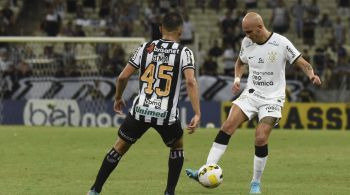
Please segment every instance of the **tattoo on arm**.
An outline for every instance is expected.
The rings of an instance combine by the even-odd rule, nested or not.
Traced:
[[[305,66],[304,64],[304,72],[308,72],[313,70],[312,66],[310,64],[306,64]]]

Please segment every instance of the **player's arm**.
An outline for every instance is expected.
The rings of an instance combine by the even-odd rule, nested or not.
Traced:
[[[239,57],[238,57],[235,64],[235,76],[234,83],[232,89],[234,93],[234,94],[238,94],[238,93],[240,89],[240,80],[244,72],[244,66],[245,64],[243,63]]]
[[[196,128],[199,124],[200,119],[201,115],[200,108],[199,94],[198,89],[198,85],[195,76],[195,70],[191,68],[188,68],[184,70],[185,81],[187,90],[192,106],[192,108],[195,114],[190,123],[188,126],[188,129],[190,134],[194,132]]]
[[[114,110],[119,114],[123,114],[122,112],[122,108],[126,105],[125,104],[122,98],[122,95],[125,89],[129,79],[132,74],[137,70],[135,67],[128,63],[121,73],[118,77],[116,81],[116,90],[114,106]]]
[[[294,63],[297,66],[302,69],[302,70],[307,76],[313,84],[317,85],[321,85],[321,81],[318,75],[314,74],[314,71],[310,63],[305,60],[302,56],[299,56]]]

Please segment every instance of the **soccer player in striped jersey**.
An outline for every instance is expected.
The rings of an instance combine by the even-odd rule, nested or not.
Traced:
[[[268,139],[273,127],[277,124],[278,120],[282,117],[281,112],[284,103],[286,83],[285,76],[285,70],[286,62],[300,67],[314,85],[321,85],[320,78],[315,74],[311,65],[302,57],[300,53],[287,38],[276,33],[270,32],[265,28],[263,21],[260,15],[253,12],[248,12],[242,20],[242,28],[246,35],[242,41],[240,54],[235,65],[235,76],[234,83],[232,88],[234,93],[238,93],[240,89],[240,79],[244,71],[243,66],[248,64],[249,72],[247,85],[242,93],[233,103],[228,117],[221,127],[209,152],[207,159],[207,164],[212,163],[217,163],[226,150],[229,140],[239,126],[244,122],[251,119],[255,116],[258,116],[259,122],[256,128],[255,137],[255,149],[253,175],[250,192],[252,194],[261,194],[260,185],[261,177],[267,160],[268,152]],[[190,178],[198,180],[198,170],[187,169],[186,173]]]
[[[160,29],[162,33],[162,39],[156,40],[142,44],[134,53],[131,57],[127,65],[117,79],[114,109],[117,113],[122,114],[122,109],[125,105],[122,96],[124,90],[127,84],[129,77],[137,70],[139,70],[139,95],[134,99],[132,107],[118,131],[118,138],[113,148],[108,152],[103,161],[95,181],[87,195],[98,195],[101,191],[104,184],[110,174],[115,168],[123,155],[127,152],[131,145],[137,141],[150,127],[154,128],[161,136],[164,142],[170,149],[170,153],[168,161],[168,177],[167,184],[164,195],[174,195],[176,187],[182,167],[184,159],[183,144],[183,132],[177,107],[182,77],[184,75],[187,91],[194,111],[194,115],[187,127],[189,133],[192,134],[198,125],[201,117],[197,82],[195,78],[195,70],[194,57],[192,51],[188,48],[177,43],[181,34],[183,21],[181,16],[176,13],[168,13],[163,17]]]

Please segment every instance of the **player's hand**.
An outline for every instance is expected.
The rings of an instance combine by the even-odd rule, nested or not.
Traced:
[[[321,81],[319,77],[320,76],[314,75],[311,77],[310,76],[310,81],[315,85],[321,85]]]
[[[188,124],[187,129],[189,134],[190,134],[194,133],[199,124],[200,120],[200,116],[198,115],[194,115],[192,119],[191,120],[190,124]]]
[[[238,94],[240,90],[240,81],[236,81],[233,83],[232,90],[234,94]]]
[[[124,115],[122,114],[124,114],[122,110],[125,106],[125,103],[123,99],[115,99],[114,106],[114,111],[118,114]]]

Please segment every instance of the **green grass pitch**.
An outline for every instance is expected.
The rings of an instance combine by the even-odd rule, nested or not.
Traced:
[[[77,195],[86,194],[96,175],[105,154],[111,147],[116,137],[116,129],[108,128],[29,127],[17,126],[0,126],[0,195]],[[274,130],[270,138],[269,149],[269,157],[262,181],[262,188],[263,194],[282,195],[303,195],[346,195],[350,194],[350,132],[344,131],[304,131]],[[185,161],[182,173],[177,188],[177,195],[231,195],[248,194],[252,171],[254,130],[238,130],[231,140],[229,146],[219,164],[224,170],[224,183],[216,189],[207,189],[188,179],[184,173],[184,167],[197,168],[204,164],[209,150],[217,131],[213,129],[198,129],[196,133],[192,135],[185,134]],[[104,186],[103,195],[161,195],[166,185],[168,150],[163,144],[160,137],[155,131],[151,130],[129,150]]]

